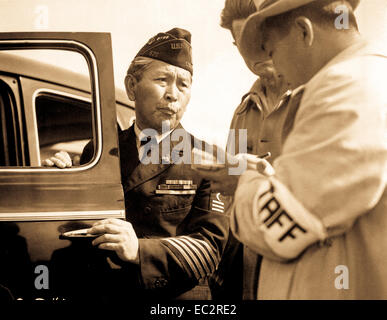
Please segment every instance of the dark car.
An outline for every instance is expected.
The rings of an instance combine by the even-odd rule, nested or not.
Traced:
[[[125,218],[124,199],[120,176],[117,125],[122,129],[128,128],[134,117],[134,108],[127,98],[125,92],[114,88],[111,42],[110,35],[106,33],[47,33],[0,33],[0,239],[0,299],[31,299],[60,300],[73,295],[87,295],[95,291],[93,284],[94,275],[111,272],[112,268],[108,254],[91,246],[90,239],[64,237],[63,233],[88,227],[96,220],[110,217]],[[77,54],[84,60],[88,70],[88,75],[82,75],[48,64],[25,57],[42,50]],[[68,151],[74,159],[79,158],[85,144],[91,139],[94,145],[94,156],[88,163],[64,169],[41,166],[42,160],[60,150]]]

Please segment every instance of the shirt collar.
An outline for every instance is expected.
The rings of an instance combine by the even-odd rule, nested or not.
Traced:
[[[287,90],[286,92],[282,94],[282,95],[278,100],[278,101],[274,107],[268,114],[270,114],[280,108],[281,105],[292,95],[294,91],[290,90]],[[249,98],[253,101],[256,108],[262,112],[263,112],[262,105],[262,100],[261,100],[259,95],[255,94],[257,95],[250,95]],[[256,99],[252,98],[255,97],[256,97]]]
[[[294,93],[294,89],[293,91],[291,90],[287,90],[280,98],[275,106],[272,111],[273,112],[281,107],[284,102],[290,97],[293,96]]]
[[[148,137],[148,135],[144,134],[138,126],[136,122],[135,121],[134,127],[134,131],[136,136],[136,140],[137,148],[139,148],[141,143],[141,140],[147,140],[143,138],[146,137]],[[173,131],[171,130],[161,134],[157,134],[155,137],[158,144]]]

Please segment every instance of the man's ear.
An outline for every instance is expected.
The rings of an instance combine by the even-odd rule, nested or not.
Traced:
[[[305,45],[309,47],[312,46],[314,39],[314,31],[312,22],[307,18],[303,16],[301,16],[296,18],[295,23],[297,29],[302,38],[302,40],[305,44]]]
[[[135,96],[135,89],[137,85],[137,79],[132,75],[130,74],[126,76],[125,80],[125,84],[126,92],[128,97],[131,101],[135,101],[136,97]]]

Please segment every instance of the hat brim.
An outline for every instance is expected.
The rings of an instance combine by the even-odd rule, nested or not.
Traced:
[[[249,16],[242,28],[240,42],[239,44],[241,53],[245,60],[250,62],[248,65],[251,71],[255,73],[254,68],[254,64],[250,61],[256,61],[255,64],[260,63],[269,59],[267,53],[263,50],[262,45],[263,34],[262,33],[262,23],[269,17],[275,16],[302,6],[317,0],[280,0],[275,2],[267,7]],[[355,10],[358,5],[360,0],[349,0]]]

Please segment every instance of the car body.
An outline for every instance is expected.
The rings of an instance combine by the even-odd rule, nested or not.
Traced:
[[[96,220],[112,217],[125,218],[124,197],[120,178],[117,123],[121,130],[129,127],[134,117],[134,106],[127,98],[125,92],[114,87],[111,43],[110,33],[74,33],[40,32],[36,33],[0,33],[0,129],[2,133],[0,147],[0,262],[0,291],[16,299],[65,299],[54,286],[65,279],[79,279],[73,283],[85,284],[80,280],[97,269],[86,260],[87,252],[96,257],[89,240],[63,238],[63,232],[89,227]],[[13,50],[57,50],[72,51],[83,56],[89,68],[89,77],[85,76],[47,64],[12,54]],[[94,157],[90,162],[64,169],[41,166],[42,160],[60,150],[68,151],[74,158],[79,157],[84,146],[91,138],[94,144]]]

